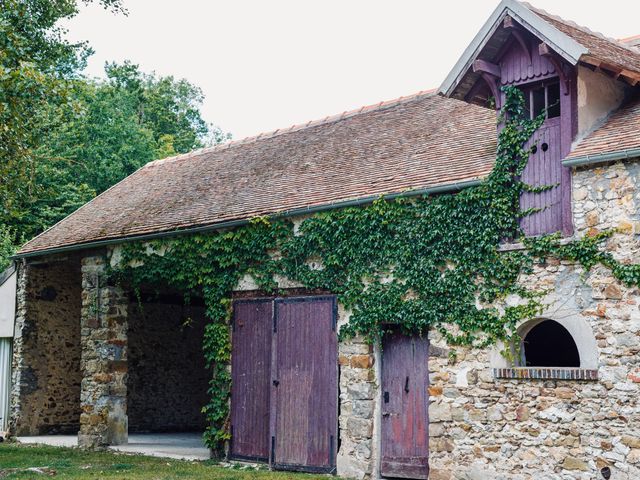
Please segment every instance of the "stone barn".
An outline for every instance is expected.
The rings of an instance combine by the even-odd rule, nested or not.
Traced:
[[[243,228],[257,217],[286,218],[296,227],[321,213],[370,204],[379,198],[448,197],[479,185],[495,167],[497,139],[496,112],[505,102],[504,86],[515,86],[524,94],[528,115],[545,119],[533,135],[523,181],[551,188],[523,193],[520,203],[532,213],[521,220],[522,232],[532,237],[560,231],[563,243],[616,229],[605,245],[623,265],[640,260],[640,52],[638,39],[614,40],[515,0],[502,1],[436,92],[424,92],[281,130],[149,163],[22,247],[17,256],[17,301],[13,350],[10,429],[17,436],[72,434],[83,447],[126,444],[131,433],[202,432],[208,425],[201,408],[208,402],[210,373],[202,353],[208,305],[195,293],[188,302],[174,289],[130,288],[112,281],[108,269],[118,265],[125,245]],[[507,479],[595,479],[634,480],[640,478],[640,289],[617,279],[610,269],[598,264],[588,271],[575,260],[537,262],[520,280],[525,285],[545,290],[544,311],[516,326],[523,345],[512,359],[500,354],[500,346],[453,349],[438,330],[414,337],[391,331],[378,343],[369,344],[359,336],[338,340],[351,315],[334,292],[312,288],[276,272],[277,292],[265,292],[251,275],[243,275],[231,291],[230,358],[231,393],[226,455],[232,459],[266,463],[273,468],[332,473],[354,478]],[[499,250],[511,256],[527,247],[522,243],[505,240]]]

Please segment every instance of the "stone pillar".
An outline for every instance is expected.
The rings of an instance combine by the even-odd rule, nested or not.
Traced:
[[[373,440],[377,393],[376,382],[376,373],[374,367],[374,356],[370,345],[366,344],[360,336],[339,344],[340,384],[340,411],[339,424],[341,439],[340,449],[337,456],[337,463],[338,475],[358,479],[370,478],[374,472],[375,460]]]
[[[81,385],[81,408],[80,429],[78,440],[80,446],[91,447],[126,444],[128,440],[127,397],[126,381],[128,368],[127,361],[127,335],[128,323],[127,318],[128,298],[120,288],[107,283],[106,270],[106,258],[102,256],[89,256],[82,259],[82,290],[81,341],[82,353],[81,366],[83,378]]]
[[[14,331],[12,365],[12,377],[10,399],[10,413],[9,430],[12,435],[31,433],[22,430],[22,400],[25,395],[37,388],[37,382],[24,358],[23,351],[25,347],[25,338],[28,334],[30,327],[27,318],[27,288],[28,270],[26,262],[22,261],[17,264],[17,282],[15,327]]]

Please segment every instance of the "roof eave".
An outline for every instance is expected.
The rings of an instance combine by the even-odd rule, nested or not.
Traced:
[[[512,16],[515,20],[544,41],[557,53],[572,65],[576,65],[582,56],[588,53],[587,49],[567,35],[545,21],[534,12],[516,0],[502,0],[464,52],[439,88],[438,93],[447,97],[451,96],[459,83],[470,68],[473,61],[478,55],[498,28],[506,15]]]
[[[586,166],[610,162],[622,160],[628,160],[636,158],[640,158],[640,146],[639,148],[635,148],[591,155],[584,155],[565,159],[562,163],[563,166],[568,167],[575,167]]]
[[[56,247],[17,253],[11,258],[15,260],[96,248],[136,241],[146,241],[188,234],[205,233],[223,229],[237,227],[249,224],[253,218],[242,218],[213,224],[190,227],[177,230],[155,232],[146,234],[119,237],[67,245]],[[306,215],[319,212],[341,208],[351,207],[369,204],[381,198],[390,200],[395,198],[439,194],[454,193],[467,188],[478,186],[482,181],[481,178],[466,180],[383,195],[375,195],[314,206],[303,207],[275,213],[268,218],[287,218]]]

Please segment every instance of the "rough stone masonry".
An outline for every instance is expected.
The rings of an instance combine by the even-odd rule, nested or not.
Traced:
[[[546,301],[550,307],[544,316],[580,330],[593,341],[578,342],[581,358],[595,358],[599,379],[591,381],[496,379],[491,366],[503,366],[496,352],[463,350],[454,364],[446,357],[430,357],[430,446],[431,480],[469,479],[552,480],[602,478],[601,469],[610,468],[612,480],[634,480],[640,478],[640,292],[638,288],[624,288],[605,268],[599,267],[587,274],[571,262],[549,261],[522,281],[551,289]],[[573,173],[573,215],[576,236],[592,235],[604,229],[617,228],[620,232],[608,241],[607,247],[623,261],[637,262],[640,256],[640,163],[625,162],[592,169],[581,169]],[[447,347],[434,337],[431,344]]]

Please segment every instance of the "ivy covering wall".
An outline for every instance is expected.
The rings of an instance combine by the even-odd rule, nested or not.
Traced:
[[[352,311],[349,322],[340,329],[342,339],[360,334],[373,343],[378,342],[390,324],[399,325],[406,333],[425,334],[432,329],[440,331],[451,345],[486,347],[501,341],[508,344],[516,333],[516,325],[543,312],[543,291],[530,291],[517,281],[521,276],[531,272],[534,264],[552,256],[581,263],[587,271],[598,263],[607,266],[624,284],[640,284],[640,265],[623,265],[601,247],[612,231],[560,244],[558,235],[523,240],[527,249],[501,252],[500,244],[521,236],[519,218],[532,213],[520,211],[519,200],[523,191],[540,192],[555,186],[532,187],[519,180],[530,153],[524,146],[544,118],[531,120],[525,115],[523,94],[515,88],[506,87],[506,99],[498,121],[502,123],[494,169],[481,185],[450,195],[380,199],[371,205],[327,211],[313,215],[297,225],[286,219],[255,218],[249,225],[234,229],[124,245],[120,261],[114,272],[119,280],[135,288],[145,285],[174,288],[184,294],[186,303],[193,296],[204,297],[209,321],[203,342],[205,358],[211,368],[210,401],[203,409],[211,426],[204,437],[211,448],[220,449],[229,436],[227,425],[230,388],[230,332],[231,294],[244,275],[250,275],[266,293],[277,293],[276,274],[311,288],[334,292],[345,309]],[[500,307],[502,299],[515,294],[522,300],[515,305]]]

